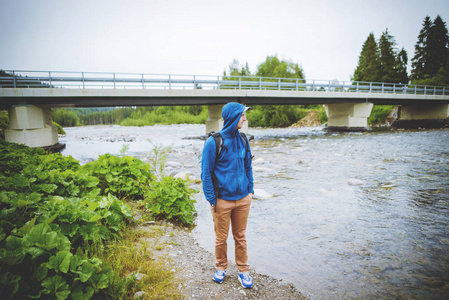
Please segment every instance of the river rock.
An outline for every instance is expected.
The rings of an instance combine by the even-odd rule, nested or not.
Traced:
[[[266,161],[262,158],[258,158],[254,160],[253,163],[254,164],[264,164],[265,162]]]
[[[356,186],[365,184],[364,183],[364,181],[358,179],[352,178],[348,180],[348,184],[351,185]]]
[[[274,196],[265,191],[261,189],[254,189],[255,193],[254,194],[253,199],[261,199],[259,200],[267,199],[272,197]]]
[[[196,179],[192,174],[190,171],[183,171],[179,173],[178,173],[172,177],[176,178],[180,178],[184,180],[196,180]]]
[[[271,172],[272,170],[273,169],[263,167],[255,166],[254,168],[253,166],[253,171],[258,172]]]
[[[169,161],[165,163],[165,166],[168,167],[182,167],[182,164],[178,162],[173,161]]]

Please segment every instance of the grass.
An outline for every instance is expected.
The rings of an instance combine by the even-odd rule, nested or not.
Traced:
[[[155,259],[152,252],[160,247],[148,241],[154,239],[158,240],[165,232],[159,225],[145,230],[135,227],[131,227],[122,232],[121,239],[108,245],[97,255],[110,265],[115,270],[115,277],[111,288],[104,292],[103,298],[114,299],[133,299],[136,292],[144,292],[142,299],[182,299],[182,295],[176,288],[179,283],[175,279],[173,274],[167,266],[164,259]],[[140,280],[136,279],[136,274],[142,275]]]

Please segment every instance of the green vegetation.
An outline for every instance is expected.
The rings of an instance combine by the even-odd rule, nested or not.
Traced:
[[[4,139],[5,137],[5,131],[7,128],[9,124],[8,112],[4,110],[2,111],[0,111],[0,139]]]
[[[247,76],[274,77],[271,81],[276,82],[275,77],[287,79],[291,78],[295,83],[298,78],[300,83],[305,83],[305,77],[303,69],[296,63],[289,61],[279,60],[278,56],[268,56],[265,61],[257,66],[257,70],[255,74],[251,74],[248,64],[240,68],[238,60],[234,59],[232,63],[229,66],[228,74],[225,70],[224,72],[223,79],[231,79],[237,76]],[[300,105],[255,105],[252,110],[248,112],[248,119],[251,125],[255,127],[287,127],[293,124],[306,115],[303,110],[304,106]],[[251,78],[245,78],[245,80],[251,80]]]
[[[377,125],[383,123],[391,112],[395,107],[396,106],[388,105],[374,105],[371,112],[370,116],[367,121],[369,126],[370,125]]]
[[[65,135],[66,134],[63,128],[57,123],[53,121],[54,122],[52,122],[55,127],[57,128],[58,134],[63,135]]]
[[[47,154],[41,149],[34,149],[0,140],[0,297],[4,299],[41,297],[63,299],[70,297],[74,299],[107,298],[126,298],[129,291],[142,284],[123,277],[121,266],[125,263],[137,273],[136,267],[148,259],[141,257],[135,262],[132,250],[126,261],[111,263],[120,250],[118,245],[128,242],[123,238],[133,221],[131,205],[138,207],[143,204],[153,218],[167,218],[187,225],[193,223],[194,206],[191,197],[193,191],[186,186],[185,181],[162,178],[163,184],[155,179],[149,165],[131,157],[114,157],[110,155],[101,156],[98,161],[81,166],[77,160],[59,154]],[[145,290],[163,290],[171,279],[169,275],[151,283]],[[155,201],[154,195],[145,200],[146,195],[152,195],[153,187],[157,187],[156,193],[159,198]],[[161,269],[160,273],[165,274],[161,267],[151,266],[151,268]],[[167,290],[167,294],[178,295]],[[176,206],[176,211],[171,208]]]
[[[57,123],[64,127],[73,127],[78,125],[79,123],[79,119],[77,115],[73,110],[69,109],[52,109],[52,120]]]
[[[424,20],[422,28],[418,36],[418,40],[415,46],[415,53],[412,59],[411,84],[416,85],[424,85],[445,86],[449,86],[449,37],[445,22],[438,15],[433,22],[428,15]],[[370,33],[367,39],[363,45],[358,64],[354,72],[353,80],[358,81],[397,83],[409,84],[409,79],[406,68],[408,57],[407,52],[402,48],[399,52],[396,48],[396,43],[393,36],[391,36],[387,29],[382,35],[377,43],[373,33]]]
[[[109,108],[97,109],[75,108],[71,109],[52,109],[52,119],[57,123],[64,127],[105,124],[119,124],[123,126],[149,126],[157,124],[204,124],[207,118],[207,106],[163,106],[159,107],[153,107],[119,108],[113,109]]]
[[[123,126],[149,126],[157,124],[164,124],[168,125],[173,124],[204,124],[207,119],[207,107],[199,106],[193,106],[189,107],[185,106],[162,106],[160,107],[150,107],[154,109],[147,111],[140,109],[136,109],[135,113],[132,116],[125,119],[120,123]]]
[[[423,22],[423,27],[418,36],[418,40],[415,46],[415,54],[412,60],[412,68],[411,75],[412,83],[416,85],[436,85],[445,86],[449,85],[449,37],[445,22],[438,15],[433,22],[428,15]]]
[[[406,51],[402,48],[399,52],[395,49],[396,43],[393,36],[391,36],[387,29],[380,38],[377,43],[373,33],[370,33],[362,48],[357,68],[354,70],[353,81],[383,82],[388,83],[408,83],[408,78],[406,68],[408,59]]]

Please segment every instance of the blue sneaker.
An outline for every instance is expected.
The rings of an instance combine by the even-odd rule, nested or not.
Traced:
[[[240,283],[241,283],[242,287],[246,288],[247,289],[251,289],[253,286],[252,278],[251,277],[249,274],[249,272],[243,272],[245,273],[239,272],[238,278]]]
[[[222,283],[224,281],[225,273],[226,275],[226,270],[216,270],[216,271],[212,279],[214,279],[212,280],[218,283]]]

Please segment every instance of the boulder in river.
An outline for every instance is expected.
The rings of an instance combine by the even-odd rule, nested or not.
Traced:
[[[253,199],[261,199],[259,200],[267,199],[272,197],[274,196],[270,194],[262,189],[254,189],[255,193],[254,194]]]

